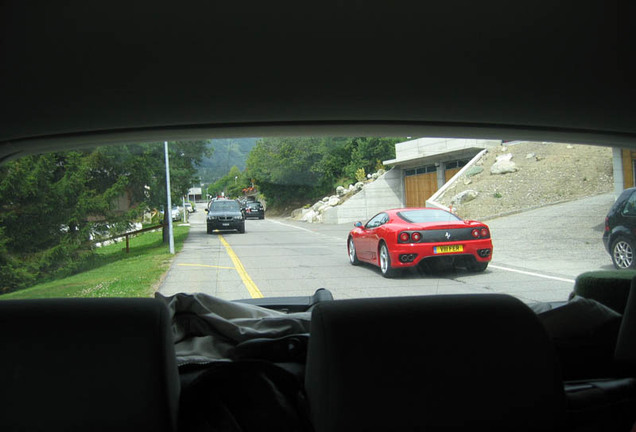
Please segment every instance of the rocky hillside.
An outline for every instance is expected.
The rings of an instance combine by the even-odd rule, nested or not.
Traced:
[[[490,150],[481,160],[450,187],[437,201],[446,206],[453,206],[459,216],[465,219],[488,219],[504,214],[526,210],[550,204],[611,192],[613,187],[612,150],[608,147],[561,144],[522,143]],[[494,171],[499,167],[505,173],[495,174],[491,173],[491,168],[496,164]]]

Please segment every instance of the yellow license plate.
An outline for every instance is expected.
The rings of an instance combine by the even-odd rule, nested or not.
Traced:
[[[463,252],[463,245],[450,245],[448,246],[440,246],[434,247],[434,253],[437,254],[452,253],[459,252]]]

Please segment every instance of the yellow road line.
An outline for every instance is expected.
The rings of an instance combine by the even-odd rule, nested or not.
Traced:
[[[232,267],[222,266],[206,265],[200,264],[194,264],[180,263],[176,265],[182,266],[201,267],[212,268],[229,269],[233,270],[236,268]]]
[[[235,266],[236,270],[241,278],[244,284],[248,290],[252,298],[263,298],[263,295],[252,280],[247,273],[240,260],[231,247],[227,242],[222,235],[219,234],[218,237],[226,249],[227,252]]]

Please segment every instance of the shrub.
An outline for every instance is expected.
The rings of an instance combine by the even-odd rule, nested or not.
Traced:
[[[361,182],[366,180],[366,174],[364,169],[363,168],[359,168],[356,172],[355,176],[358,181],[362,181]]]

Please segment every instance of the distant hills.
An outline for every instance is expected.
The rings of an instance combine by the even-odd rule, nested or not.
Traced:
[[[214,139],[209,141],[208,145],[215,150],[210,158],[205,158],[199,168],[197,173],[203,183],[213,183],[228,173],[232,166],[237,166],[242,172],[245,168],[247,156],[256,143],[259,138],[234,138],[232,139]]]

